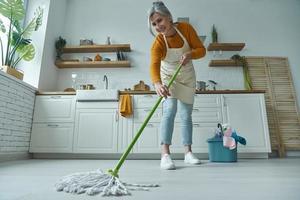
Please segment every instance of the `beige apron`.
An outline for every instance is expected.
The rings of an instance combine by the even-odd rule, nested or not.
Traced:
[[[194,68],[191,59],[186,65],[182,66],[181,70],[173,83],[169,89],[171,95],[170,98],[175,98],[180,100],[185,103],[190,104],[194,104],[194,96],[195,92],[196,80]],[[186,39],[176,27],[174,27],[177,32],[180,36],[184,42],[183,46],[180,48],[169,48],[165,35],[164,38],[166,45],[167,50],[166,54],[165,59],[161,61],[161,65],[160,72],[162,83],[166,85],[176,70],[180,62],[179,62],[182,55],[186,52],[191,50],[191,49]]]

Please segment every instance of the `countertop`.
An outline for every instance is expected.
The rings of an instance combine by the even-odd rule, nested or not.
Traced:
[[[204,91],[197,91],[194,93],[199,94],[236,94],[255,93],[265,93],[265,90],[208,90]],[[54,91],[50,92],[44,91],[39,91],[35,94],[40,95],[76,95],[76,92],[72,92]],[[156,92],[154,91],[137,91],[131,90],[127,91],[121,90],[119,92],[120,95],[125,94],[137,95],[152,94],[156,94]]]

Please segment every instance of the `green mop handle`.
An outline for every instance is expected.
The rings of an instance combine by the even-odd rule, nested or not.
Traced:
[[[163,98],[164,97],[159,97],[159,98],[152,109],[143,123],[137,133],[128,147],[121,157],[114,170],[109,170],[109,172],[112,176],[117,177],[118,177],[118,172],[123,163],[132,149],[135,144],[142,133],[144,129],[153,115]],[[175,72],[171,78],[167,86],[169,88],[172,84],[176,78],[182,66],[182,64],[180,64],[177,68]]]

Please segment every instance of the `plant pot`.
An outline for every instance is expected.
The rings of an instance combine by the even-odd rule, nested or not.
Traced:
[[[19,71],[14,68],[12,68],[8,66],[0,66],[0,70],[17,78],[18,79],[23,80],[23,73]]]

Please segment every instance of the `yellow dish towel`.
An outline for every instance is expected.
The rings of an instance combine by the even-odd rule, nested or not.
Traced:
[[[120,95],[120,99],[119,108],[121,116],[126,117],[130,117],[130,114],[131,116],[133,112],[132,107],[132,97],[128,94],[123,94],[125,95]]]

